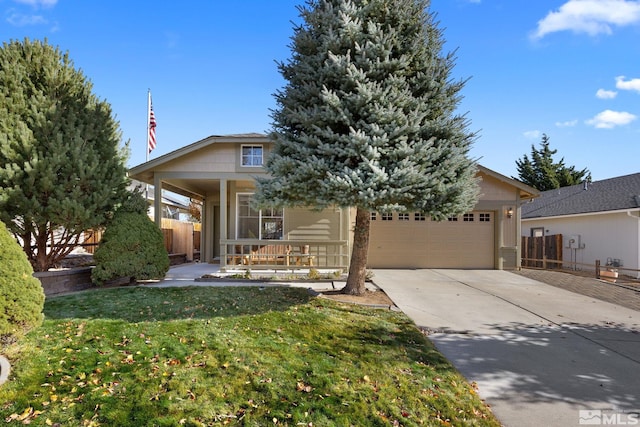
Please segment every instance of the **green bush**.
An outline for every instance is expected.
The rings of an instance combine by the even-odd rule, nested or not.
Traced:
[[[40,325],[43,319],[42,313],[45,298],[41,283],[37,278],[33,277],[33,270],[23,250],[8,231],[4,223],[0,222],[0,343],[5,343],[31,329]]]
[[[94,255],[95,267],[92,271],[92,281],[97,284],[102,284],[106,281],[124,277],[140,280],[159,279],[163,278],[169,269],[170,262],[164,243],[162,232],[149,218],[146,214],[146,203],[140,194],[136,192],[131,194],[129,198],[115,214],[112,220],[107,226],[101,241]]]

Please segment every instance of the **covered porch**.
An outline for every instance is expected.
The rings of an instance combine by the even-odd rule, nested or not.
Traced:
[[[153,185],[155,213],[161,212],[159,206],[162,189],[202,202],[200,256],[203,262],[220,264],[220,270],[278,270],[317,269],[346,270],[349,264],[350,250],[350,210],[337,208],[318,211],[304,208],[256,210],[252,203],[252,197],[255,191],[255,176],[265,175],[261,162],[270,148],[271,142],[263,135],[251,135],[216,136],[210,137],[132,168],[129,172],[131,178]],[[159,214],[154,214],[154,220],[160,227],[161,219]]]

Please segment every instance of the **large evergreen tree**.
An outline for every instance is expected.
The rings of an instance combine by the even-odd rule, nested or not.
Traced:
[[[514,178],[540,191],[544,191],[579,184],[586,180],[591,180],[591,175],[587,168],[580,170],[576,170],[575,166],[566,166],[562,157],[559,162],[555,162],[553,157],[558,151],[550,149],[549,137],[544,133],[538,150],[533,144],[531,147],[531,159],[525,154],[522,159],[516,160],[516,164],[518,173],[518,178]]]
[[[477,197],[476,168],[467,155],[475,135],[467,130],[468,119],[455,113],[464,81],[452,81],[451,74],[455,59],[453,53],[443,54],[443,37],[426,0],[310,0],[299,10],[304,23],[295,27],[291,45],[292,55],[288,62],[278,64],[287,85],[276,93],[277,108],[272,113],[274,149],[265,165],[271,177],[258,180],[257,200],[260,204],[324,207],[357,207],[352,258],[345,293],[360,294],[364,292],[371,211],[420,211],[439,219],[468,211],[474,206]]]
[[[21,243],[35,271],[44,271],[70,252],[84,230],[102,225],[125,194],[127,184],[124,149],[119,148],[121,135],[109,105],[91,93],[92,85],[80,70],[75,69],[68,55],[45,42],[25,40],[6,43],[0,49],[0,218]]]

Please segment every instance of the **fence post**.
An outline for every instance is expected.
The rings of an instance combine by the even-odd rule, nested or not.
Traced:
[[[600,260],[596,260],[595,263],[595,267],[596,279],[600,279],[600,264],[601,266]]]

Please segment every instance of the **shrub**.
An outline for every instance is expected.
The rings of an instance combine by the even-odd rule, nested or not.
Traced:
[[[92,281],[97,284],[101,284],[106,281],[123,277],[128,277],[139,280],[158,279],[163,278],[169,268],[170,263],[161,230],[152,222],[146,214],[146,202],[137,191],[130,195],[128,200],[117,210],[113,218],[107,227],[100,243],[94,255],[96,266],[92,271]]]
[[[33,276],[33,270],[23,250],[8,231],[4,223],[0,222],[0,343],[6,343],[32,328],[40,325],[43,319],[42,313],[45,298],[42,286],[39,280]]]

